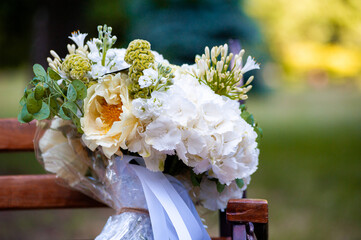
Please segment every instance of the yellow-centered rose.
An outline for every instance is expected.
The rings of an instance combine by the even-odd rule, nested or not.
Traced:
[[[83,139],[84,143],[93,151],[96,147],[101,146],[105,155],[109,158],[113,155],[117,153],[119,154],[119,148],[127,149],[127,143],[138,136],[137,128],[139,125],[139,121],[131,112],[132,105],[128,95],[128,91],[126,83],[128,78],[127,74],[120,73],[115,75],[108,75],[101,79],[100,82],[88,88],[86,99],[84,101],[84,116],[81,120],[81,125],[84,132]]]

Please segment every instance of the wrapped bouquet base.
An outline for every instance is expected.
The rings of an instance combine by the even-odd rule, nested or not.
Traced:
[[[126,155],[111,158],[104,162],[104,155],[99,151],[87,151],[82,145],[81,136],[76,132],[76,128],[70,122],[60,119],[56,119],[51,122],[41,122],[38,127],[35,140],[38,159],[41,159],[46,170],[57,174],[67,181],[70,186],[112,207],[117,213],[110,217],[101,233],[96,239],[101,240],[140,239],[210,239],[188,194],[189,190],[185,188],[183,184],[174,177],[158,172],[152,172],[145,167],[144,161],[141,157]],[[81,175],[79,169],[86,169],[89,174]],[[66,154],[59,155],[53,153],[59,151]]]
[[[259,151],[257,141],[261,134],[261,130],[254,121],[253,117],[239,101],[247,99],[253,77],[242,83],[244,73],[260,67],[250,56],[242,65],[243,50],[237,54],[229,53],[227,45],[205,49],[204,55],[196,56],[195,64],[178,66],[171,64],[158,53],[152,50],[149,42],[140,39],[132,41],[126,49],[112,48],[117,38],[111,35],[112,29],[105,25],[98,27],[99,36],[84,44],[86,35],[75,31],[70,38],[76,43],[68,46],[69,53],[63,60],[52,50],[47,71],[37,64],[33,67],[35,76],[26,89],[20,102],[22,109],[18,118],[22,123],[35,119],[39,120],[37,133],[34,141],[37,158],[48,172],[54,173],[71,187],[80,191],[114,209],[116,214],[109,219],[98,239],[172,239],[192,239],[197,240],[210,239],[192,203],[200,204],[210,210],[224,209],[230,198],[241,198],[250,180],[250,175],[257,170]]]

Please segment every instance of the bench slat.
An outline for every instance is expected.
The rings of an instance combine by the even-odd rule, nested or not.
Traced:
[[[266,200],[256,199],[230,199],[227,205],[226,216],[228,221],[237,222],[243,222],[264,223],[268,223],[268,203]]]
[[[105,205],[77,191],[62,186],[57,183],[55,175],[49,174],[43,174],[41,175],[28,175],[6,176],[0,176],[0,210],[11,209],[38,209],[61,208],[81,208],[102,207],[106,207]],[[266,200],[242,199],[231,199],[228,203],[226,213],[228,221],[238,221],[261,223],[268,223],[268,206]]]
[[[107,207],[97,201],[96,201],[77,191],[72,190],[57,184],[55,175],[47,174],[42,175],[28,175],[6,176],[0,176],[0,210],[29,209],[38,209],[61,208],[80,208],[103,207]]]
[[[36,128],[36,122],[34,121],[28,124],[22,124],[17,121],[17,119],[0,119],[0,151],[34,151],[33,140]]]

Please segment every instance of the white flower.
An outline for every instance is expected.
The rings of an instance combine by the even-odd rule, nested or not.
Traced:
[[[148,69],[143,70],[143,76],[140,77],[138,81],[139,84],[141,88],[145,88],[150,86],[154,84],[158,81],[158,71],[157,71],[152,68],[148,68]]]
[[[153,54],[155,59],[155,63],[159,63],[163,65],[169,65],[169,61],[163,58],[163,55],[162,55],[155,51],[151,51]]]
[[[84,149],[79,139],[69,139],[63,135],[63,134],[58,128],[63,127],[61,126],[71,125],[71,122],[58,118],[54,118],[51,123],[50,128],[45,131],[44,135],[40,138],[39,143],[39,147],[45,170],[49,172],[54,173],[68,182],[71,187],[78,183],[87,170],[88,166],[86,162],[87,154]]]
[[[84,41],[86,37],[89,34],[83,34],[78,31],[74,31],[76,32],[73,32],[71,36],[69,36],[70,39],[74,41],[79,48],[83,48],[84,44]]]
[[[181,131],[177,127],[175,123],[169,118],[165,116],[161,115],[161,116],[149,124],[146,129],[144,133],[145,137],[145,142],[150,145],[154,148],[159,151],[171,151],[175,149],[177,144],[179,144],[181,140]]]
[[[223,184],[229,185],[234,179],[248,177],[256,171],[258,163],[259,149],[258,150],[256,140],[257,136],[252,127],[242,119],[237,121],[237,125],[234,128],[234,132],[228,132],[219,136],[218,141],[214,141],[215,147],[211,148],[214,150],[209,152],[209,158],[211,161],[211,165],[213,173],[210,175],[220,180],[219,181]]]
[[[93,40],[87,42],[88,47],[90,52],[89,51],[88,57],[92,62],[92,69],[90,73],[90,74],[94,80],[101,77],[108,73],[127,68],[129,65],[124,60],[126,49],[117,49],[113,48],[108,50],[105,59],[105,63],[103,67],[102,60],[102,54],[97,47],[97,43],[98,45],[100,41],[99,39],[91,39]]]
[[[249,71],[256,69],[260,69],[260,65],[257,63],[256,62],[251,56],[248,56],[246,64],[241,68],[241,73],[243,74]]]

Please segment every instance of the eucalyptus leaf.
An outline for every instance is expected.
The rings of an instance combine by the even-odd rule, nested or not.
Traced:
[[[47,73],[46,72],[43,67],[39,64],[34,64],[33,67],[34,74],[38,77],[41,77],[46,78]]]
[[[75,125],[76,126],[79,133],[83,133],[81,126],[80,120],[79,117],[75,116],[77,115],[72,114],[72,120]]]
[[[18,121],[22,123],[27,123],[33,120],[33,116],[27,111],[27,107],[25,103],[22,108],[22,109],[18,115]]]
[[[58,110],[58,104],[56,98],[53,97],[49,99],[49,103],[50,107],[56,111]]]
[[[41,100],[41,99],[44,95],[45,90],[42,83],[40,83],[36,85],[34,93],[34,96],[36,100]]]
[[[35,99],[34,92],[31,92],[27,97],[26,106],[27,104],[27,109],[30,114],[32,114],[36,113],[40,111],[42,107],[42,101]]]
[[[47,103],[43,102],[42,101],[42,106],[40,110],[40,111],[36,112],[38,113],[33,114],[34,118],[38,120],[43,120],[48,118],[50,114],[50,109]]]
[[[25,95],[20,99],[19,104],[22,106],[24,106],[26,103],[27,98]]]
[[[235,181],[237,185],[241,190],[244,185],[244,183],[243,179],[236,179]]]
[[[73,102],[74,101],[77,99],[77,92],[75,88],[74,88],[72,84],[71,84],[68,86],[67,95],[68,100]]]
[[[64,112],[64,110],[62,106],[61,105],[59,112],[58,113],[61,118],[65,120],[70,120],[72,119],[68,116],[67,115],[65,112],[67,112],[68,114],[69,110],[68,112],[66,108]]]
[[[83,82],[79,80],[73,80],[71,84],[75,89],[77,93],[77,99],[81,99],[82,100],[86,98],[87,94],[87,88]]]
[[[73,102],[68,101],[66,102],[62,105],[62,108],[66,108],[67,109],[74,114],[77,115],[77,111],[78,109],[75,103]]]
[[[59,74],[49,67],[48,69],[48,73],[50,78],[56,81],[61,79],[61,76]]]

